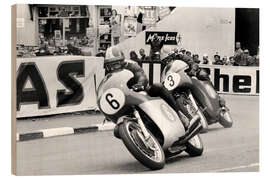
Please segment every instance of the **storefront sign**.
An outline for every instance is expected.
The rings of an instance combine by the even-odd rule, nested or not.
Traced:
[[[125,16],[124,19],[124,36],[136,36],[137,30],[137,19],[133,17]]]
[[[175,32],[167,32],[151,31],[146,31],[145,38],[145,44],[150,44],[151,41],[153,41],[154,35],[155,34],[157,34],[159,39],[159,40],[164,41],[164,44],[167,45],[176,45],[180,43],[181,41],[181,37],[179,33]]]
[[[143,16],[142,21],[144,25],[153,25],[155,24],[157,19],[156,16],[156,8],[154,7],[146,7],[144,8],[144,12]]]
[[[103,58],[86,56],[52,56],[50,57],[20,58],[17,59],[17,77],[16,81],[17,93],[17,103],[16,107],[17,111],[17,117],[25,117],[47,115],[78,111],[89,110],[97,108],[96,101],[96,94],[95,92],[98,85],[104,76],[103,63]]]

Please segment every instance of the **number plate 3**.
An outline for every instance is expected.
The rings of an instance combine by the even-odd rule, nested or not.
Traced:
[[[112,115],[116,113],[124,106],[125,102],[125,96],[123,92],[119,89],[117,88],[113,88],[106,90],[104,94],[102,96],[100,100],[100,107],[103,112],[107,114]]]
[[[178,85],[181,79],[179,74],[175,73],[171,73],[167,75],[164,82],[164,86],[169,90],[171,90],[175,89]]]

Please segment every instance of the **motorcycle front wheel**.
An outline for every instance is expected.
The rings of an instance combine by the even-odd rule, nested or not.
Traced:
[[[185,150],[191,157],[200,156],[202,155],[204,149],[202,140],[201,139],[198,133],[197,135],[196,135],[187,142],[186,146],[186,150]]]
[[[137,123],[133,121],[126,120],[120,125],[119,126],[119,133],[122,140],[125,145],[131,154],[141,163],[152,170],[156,170],[161,169],[165,166],[165,156],[162,148],[159,143],[153,135],[149,132],[150,136],[148,140],[145,140],[145,139],[138,124]]]

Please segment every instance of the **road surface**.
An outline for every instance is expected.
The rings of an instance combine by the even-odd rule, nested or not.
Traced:
[[[68,174],[95,174],[156,173],[172,173],[211,172],[234,172],[259,171],[259,96],[232,96],[226,95],[225,98],[231,110],[232,116],[235,122],[232,128],[226,130],[218,124],[211,125],[208,133],[201,135],[204,145],[204,152],[202,156],[191,158],[185,152],[167,160],[164,169],[156,171],[151,171],[139,163],[126,149],[121,140],[114,138],[111,131],[62,136],[21,142],[17,142],[17,175],[51,175],[55,174],[59,175]]]

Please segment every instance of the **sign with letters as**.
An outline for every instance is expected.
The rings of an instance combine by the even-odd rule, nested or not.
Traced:
[[[49,57],[21,58],[17,58],[17,102],[16,107],[17,113],[17,117],[25,117],[46,115],[88,110],[97,108],[96,101],[96,88],[104,76],[103,62],[103,58],[98,57],[72,56],[53,56]]]

